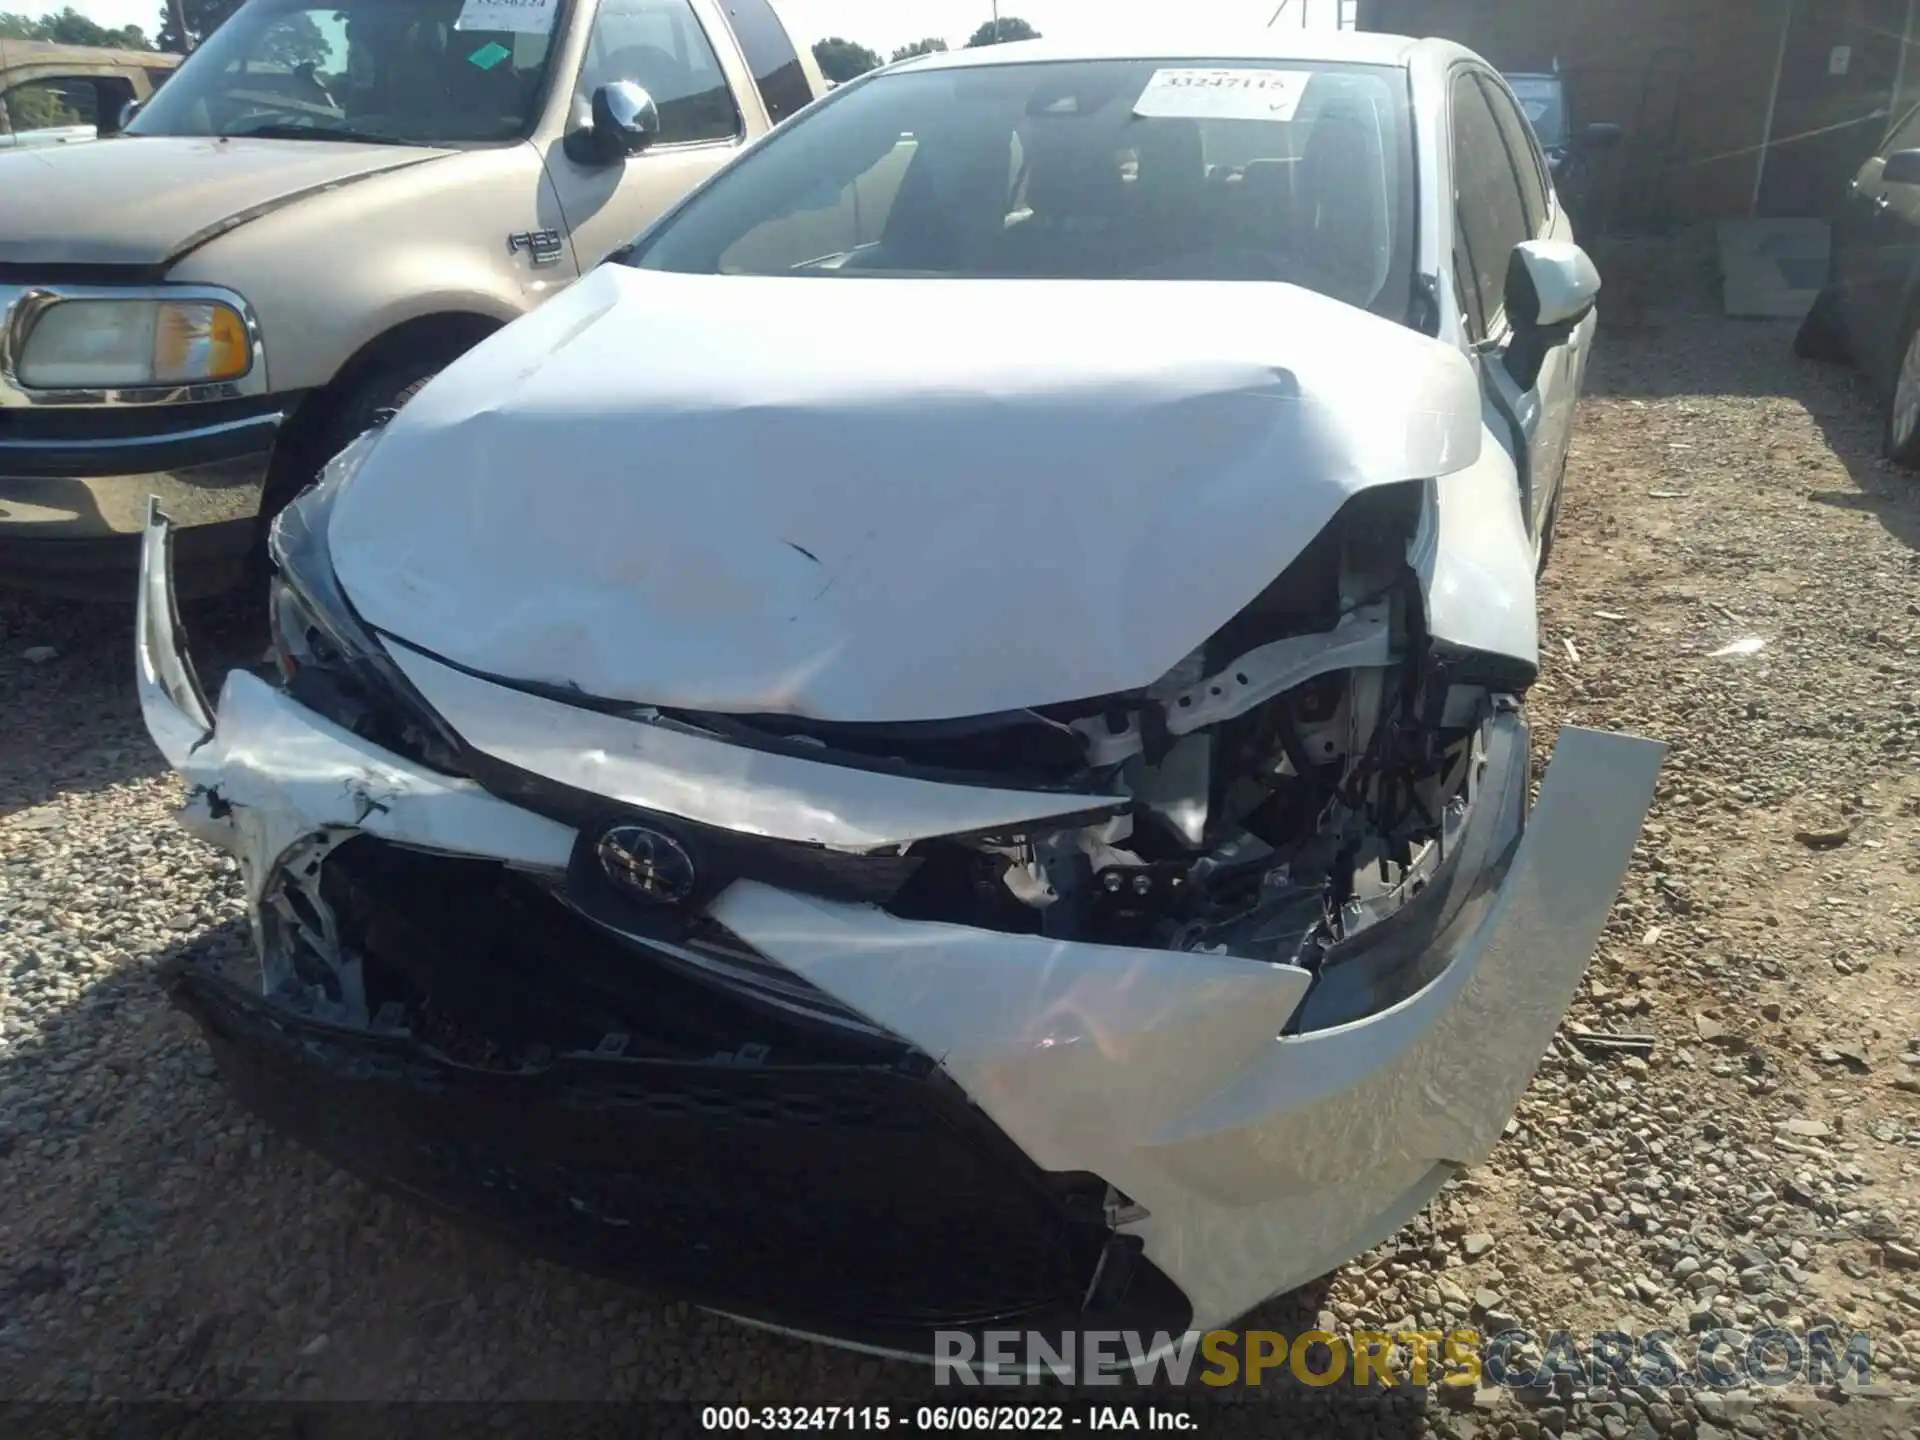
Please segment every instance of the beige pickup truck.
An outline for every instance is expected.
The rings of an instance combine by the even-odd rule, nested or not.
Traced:
[[[109,140],[0,155],[0,585],[85,598],[130,598],[148,496],[176,520],[183,592],[206,595],[238,583],[259,551],[263,524],[339,447],[481,338],[545,301],[624,243],[745,145],[826,91],[810,50],[793,42],[768,0],[247,0]]]
[[[73,46],[0,37],[0,151],[77,143],[116,133],[130,109],[146,102],[180,62],[173,54]]]

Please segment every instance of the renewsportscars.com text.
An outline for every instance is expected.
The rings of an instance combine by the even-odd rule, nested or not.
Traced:
[[[1534,1388],[1566,1375],[1582,1386],[1691,1386],[1706,1389],[1817,1387],[1871,1379],[1871,1336],[1818,1329],[1801,1334],[1772,1326],[1754,1331],[1711,1330],[1695,1336],[1657,1329],[1643,1334],[1506,1331],[1488,1335],[1473,1329],[1327,1332],[1217,1331],[1170,1336],[1167,1332],[1095,1331],[1050,1334],[1024,1331],[942,1332],[935,1335],[934,1376],[939,1386],[1015,1385],[1053,1380],[1086,1385],[1122,1383],[1223,1386],[1295,1383],[1309,1386]]]

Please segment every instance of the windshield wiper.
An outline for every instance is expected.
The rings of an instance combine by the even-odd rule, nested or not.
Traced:
[[[230,133],[225,138],[272,138],[301,140],[312,139],[357,143],[396,145],[411,145],[417,142],[402,138],[348,129],[276,123]]]

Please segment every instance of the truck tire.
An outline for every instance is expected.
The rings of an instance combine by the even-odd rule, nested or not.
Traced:
[[[319,433],[319,438],[303,446],[286,471],[263,494],[245,589],[264,597],[266,581],[272,570],[266,545],[272,521],[282,508],[317,478],[321,468],[355,438],[378,422],[383,412],[399,410],[456,357],[450,354],[423,354],[398,358],[376,366],[348,392],[332,418]]]
[[[451,361],[451,356],[422,357],[382,366],[373,371],[348,394],[320,446],[315,472],[354,439],[380,421],[383,412],[398,411]]]
[[[1902,336],[1903,345],[1892,392],[1888,399],[1883,434],[1883,453],[1893,464],[1906,469],[1920,469],[1920,323],[1910,321]]]

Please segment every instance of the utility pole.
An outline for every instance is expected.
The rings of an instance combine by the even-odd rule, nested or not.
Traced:
[[[180,40],[182,54],[190,54],[194,46],[186,27],[182,0],[167,0],[167,6],[171,24]]]
[[[993,38],[996,44],[1000,42],[1002,37],[1001,31],[999,7],[999,0],[993,0],[992,8]]]

